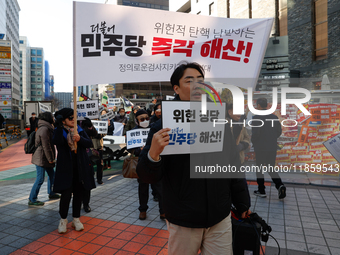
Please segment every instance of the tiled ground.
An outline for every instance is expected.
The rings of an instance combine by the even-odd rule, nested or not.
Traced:
[[[56,231],[59,220],[57,200],[48,201],[45,182],[39,194],[39,200],[46,202],[45,206],[37,208],[27,206],[27,198],[33,183],[25,183],[18,185],[0,185],[0,254],[8,254],[12,252],[16,254],[74,254],[116,254],[144,254],[161,254],[166,251],[166,223],[159,219],[158,204],[150,199],[147,218],[144,222],[138,219],[138,206],[137,181],[123,178],[119,175],[105,176],[105,184],[98,187],[92,192],[91,201],[92,212],[87,214],[82,211],[82,217],[86,230],[82,232],[71,230],[65,235],[59,235]],[[273,230],[271,234],[278,240],[281,248],[281,254],[336,254],[340,254],[340,217],[339,208],[340,190],[336,190],[300,187],[288,187],[286,200],[282,201],[278,200],[275,188],[267,185],[267,198],[260,198],[252,196],[252,206],[251,210],[256,212],[271,225]],[[277,254],[276,243],[271,237],[266,247],[267,251],[274,250],[268,255]],[[255,189],[256,185],[250,185],[250,193]],[[69,221],[73,220],[69,216]]]
[[[138,220],[138,184],[136,180],[123,178],[120,174],[113,174],[106,170],[105,183],[92,191],[90,205],[93,211],[89,213],[82,212],[82,220],[85,224],[85,231],[77,232],[69,228],[68,234],[60,235],[56,231],[59,221],[58,206],[59,200],[48,200],[46,181],[42,187],[38,199],[45,202],[44,207],[27,207],[28,197],[34,181],[34,175],[35,167],[24,157],[23,140],[1,151],[0,157],[0,255],[13,254],[167,254],[167,234],[165,222],[159,219],[158,204],[151,199],[149,203],[149,208],[146,221]],[[319,187],[311,185],[292,185],[287,187],[287,197],[283,200],[278,200],[276,189],[267,182],[267,198],[259,198],[251,195],[252,201],[251,210],[258,213],[274,229],[271,233],[277,240],[281,248],[281,255],[313,255],[317,254],[328,255],[340,255],[340,188]],[[277,243],[270,237],[268,243],[264,243],[266,255],[278,254]],[[257,188],[253,181],[249,187],[251,194]],[[6,161],[7,167],[2,163]]]

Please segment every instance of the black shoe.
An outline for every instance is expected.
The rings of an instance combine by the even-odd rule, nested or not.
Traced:
[[[279,199],[282,199],[286,197],[286,187],[283,185],[281,185],[278,190],[278,195]]]
[[[257,190],[255,190],[254,193],[254,195],[264,198],[266,198],[266,193],[265,192],[261,192]]]
[[[49,199],[59,199],[61,196],[58,194],[52,194],[54,195],[49,195]]]
[[[89,205],[87,205],[85,206],[84,204],[84,211],[87,213],[91,212],[91,207],[90,209]]]
[[[97,183],[101,185],[104,184],[103,181],[97,181]]]

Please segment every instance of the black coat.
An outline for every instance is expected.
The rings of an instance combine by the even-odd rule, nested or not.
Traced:
[[[140,180],[147,183],[154,183],[162,179],[163,190],[163,207],[165,214],[167,220],[174,224],[186,227],[195,228],[208,228],[218,223],[229,215],[232,202],[240,212],[246,211],[250,205],[249,193],[244,179],[207,179],[203,178],[195,179],[190,178],[190,169],[196,166],[203,165],[211,158],[210,162],[236,166],[238,170],[240,166],[240,159],[236,149],[236,145],[229,126],[225,124],[225,130],[223,151],[219,152],[196,154],[166,155],[162,156],[160,162],[153,162],[149,160],[148,155],[150,148],[153,135],[163,127],[160,119],[151,126],[146,144],[139,157],[139,162],[137,166],[137,172]]]
[[[35,130],[38,126],[38,122],[39,120],[36,116],[33,120],[33,117],[31,117],[29,118],[30,126],[30,131],[35,131]]]
[[[73,174],[72,154],[70,148],[68,144],[65,136],[68,132],[62,127],[57,127],[54,131],[53,138],[53,142],[57,147],[58,154],[57,155],[57,161],[55,177],[53,191],[59,193],[71,187],[72,186]],[[77,169],[80,183],[81,181],[85,189],[90,190],[96,187],[94,180],[94,172],[91,166],[90,161],[85,148],[92,148],[93,145],[91,140],[83,129],[78,126],[78,132],[80,136],[80,140],[77,144]]]
[[[258,119],[263,121],[264,125],[261,127],[252,127],[252,135],[251,140],[253,144],[255,152],[260,151],[276,151],[277,149],[277,140],[280,136],[282,132],[281,124],[278,120],[277,116],[273,114],[268,114],[270,115],[263,115],[265,116],[258,115],[254,115],[253,117],[252,126],[259,126],[263,123],[261,121],[257,121],[254,119]],[[272,126],[272,121],[266,121],[266,119],[275,119],[273,127]]]

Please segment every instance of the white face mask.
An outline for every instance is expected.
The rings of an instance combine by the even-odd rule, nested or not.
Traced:
[[[124,116],[126,114],[122,112],[121,111],[120,116]]]
[[[140,124],[139,125],[144,128],[147,128],[149,125],[149,121],[147,120],[143,121],[145,122],[140,122]]]

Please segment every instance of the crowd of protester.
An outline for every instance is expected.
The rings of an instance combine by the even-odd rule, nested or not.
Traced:
[[[215,158],[223,158],[225,163],[239,167],[244,163],[244,152],[250,148],[252,142],[255,148],[257,164],[275,164],[277,138],[282,134],[280,125],[271,128],[267,125],[254,130],[251,138],[243,125],[225,126],[223,151],[212,153],[169,155],[159,156],[169,143],[169,128],[163,127],[161,120],[162,109],[161,102],[154,100],[145,108],[135,105],[127,118],[125,108],[120,108],[113,119],[108,120],[108,135],[113,135],[116,122],[122,123],[124,127],[123,135],[130,130],[151,128],[145,146],[128,150],[133,155],[139,158],[137,169],[138,176],[139,220],[145,220],[147,216],[150,183],[154,200],[158,201],[160,218],[166,221],[169,233],[168,250],[169,254],[197,254],[199,249],[204,254],[231,254],[231,226],[230,211],[232,203],[243,218],[249,214],[250,197],[245,177],[225,179],[190,179],[190,170],[192,160],[209,162]],[[32,163],[36,165],[37,177],[29,197],[29,205],[41,206],[45,204],[37,199],[40,188],[44,180],[45,170],[48,175],[48,191],[50,199],[60,199],[59,207],[60,221],[58,229],[59,233],[66,233],[67,217],[72,196],[72,226],[78,231],[84,230],[84,226],[79,220],[82,203],[86,213],[92,211],[89,204],[92,189],[96,187],[94,176],[94,165],[96,165],[97,184],[103,184],[103,170],[111,167],[111,158],[103,160],[103,134],[98,134],[89,118],[76,125],[73,118],[74,109],[64,108],[54,114],[49,112],[41,113],[38,118],[32,113],[30,133],[36,130],[35,142],[37,149],[32,158]],[[176,94],[174,101],[194,101],[191,96],[204,79],[204,69],[196,63],[186,63],[179,66],[174,72],[171,78],[171,83]],[[285,198],[286,190],[278,174],[271,174],[280,198]],[[234,114],[232,104],[228,104],[226,110],[226,118],[239,123],[246,117]],[[258,175],[258,189],[253,193],[257,196],[265,198],[263,175]],[[264,111],[267,107],[267,102],[264,98],[257,100],[257,108]],[[118,156],[127,155],[124,147]],[[105,109],[100,114],[107,114],[109,110]],[[260,119],[266,116],[255,116]],[[77,132],[73,131],[77,126]]]

